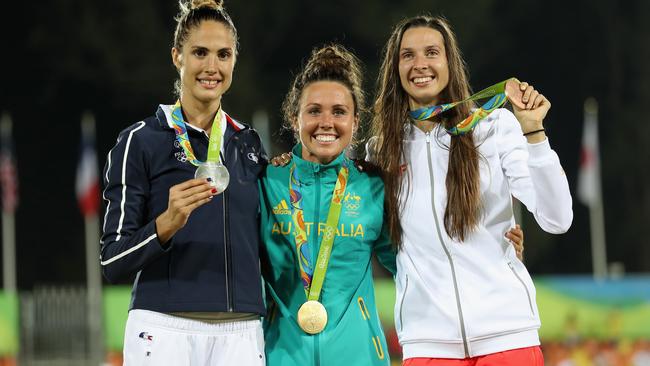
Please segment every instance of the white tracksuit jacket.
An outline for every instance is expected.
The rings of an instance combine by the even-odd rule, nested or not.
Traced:
[[[415,357],[466,358],[530,346],[539,345],[538,330],[540,323],[533,282],[525,266],[517,259],[513,247],[503,235],[514,225],[512,195],[522,202],[534,216],[541,228],[550,233],[565,233],[570,226],[573,218],[571,197],[567,180],[557,155],[550,147],[548,140],[535,144],[528,144],[514,115],[509,110],[497,109],[481,122],[473,132],[480,154],[480,187],[483,208],[479,226],[464,242],[455,241],[446,234],[443,221],[447,198],[445,179],[448,167],[448,148],[451,137],[441,128],[426,134],[414,126],[409,127],[405,149],[407,168],[404,176],[407,181],[401,200],[406,200],[401,219],[403,231],[403,247],[397,254],[396,300],[395,313],[396,327],[405,359]]]

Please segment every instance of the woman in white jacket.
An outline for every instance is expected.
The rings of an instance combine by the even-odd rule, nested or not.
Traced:
[[[551,103],[528,83],[519,84],[522,108],[514,107],[514,115],[506,109],[496,109],[464,135],[453,135],[446,131],[471,114],[476,105],[469,101],[428,120],[411,120],[408,111],[467,99],[470,95],[467,72],[453,33],[445,19],[419,15],[397,24],[386,46],[379,78],[373,125],[374,138],[369,145],[369,157],[387,173],[385,178],[388,219],[393,241],[398,243],[396,325],[406,365],[544,365],[537,331],[540,326],[534,286],[529,274],[504,235],[513,225],[512,196],[523,202],[544,230],[551,233],[564,233],[572,223],[572,202],[566,177],[555,152],[551,148],[542,126]]]

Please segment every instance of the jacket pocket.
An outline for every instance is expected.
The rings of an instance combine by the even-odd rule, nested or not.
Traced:
[[[365,304],[364,298],[360,296],[357,300],[362,317],[368,324],[371,331],[371,340],[373,344],[378,359],[383,360],[385,359],[385,355],[380,336],[382,334],[376,330],[372,322],[370,314]]]
[[[535,315],[533,303],[531,298],[530,291],[523,280],[516,271],[512,263],[508,261],[508,266],[513,274],[517,280],[521,285],[524,288],[529,305],[530,309],[531,315]]]
[[[402,332],[403,326],[403,306],[406,295],[407,289],[408,291],[409,282],[408,275],[405,275],[405,283],[401,298],[397,301],[398,307],[397,316],[398,316],[397,320],[398,324],[397,325],[398,331]]]

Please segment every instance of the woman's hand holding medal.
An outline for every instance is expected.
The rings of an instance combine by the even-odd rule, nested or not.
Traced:
[[[522,130],[529,143],[534,143],[543,141],[546,137],[544,132],[543,121],[547,113],[550,109],[551,105],[550,101],[526,82],[521,82],[519,85],[519,94],[517,99],[521,98],[519,102],[512,102],[514,113],[522,128]]]
[[[212,186],[208,180],[195,178],[171,187],[169,191],[168,209],[156,218],[156,230],[159,241],[162,245],[166,245],[173,235],[185,225],[191,213],[197,208],[211,201],[212,197],[217,194],[217,190]]]

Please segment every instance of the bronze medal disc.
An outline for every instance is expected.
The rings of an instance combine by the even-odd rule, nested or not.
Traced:
[[[519,90],[519,81],[515,79],[511,79],[506,82],[505,88],[505,92],[508,99],[511,103],[521,109],[525,109],[526,107],[522,100],[523,95],[523,91]]]

